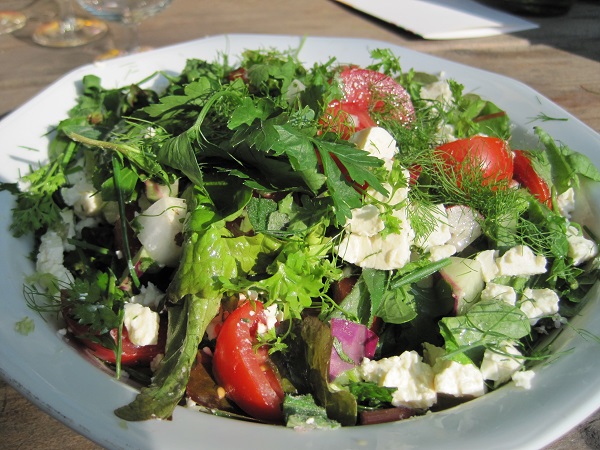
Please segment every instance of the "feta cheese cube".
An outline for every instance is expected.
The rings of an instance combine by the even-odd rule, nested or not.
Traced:
[[[523,313],[525,313],[530,320],[530,324],[533,325],[540,319],[544,317],[551,316],[559,312],[559,298],[555,291],[546,288],[540,289],[536,289],[526,288],[523,292],[523,296],[520,303],[520,308]]]
[[[498,267],[498,276],[528,276],[538,274],[542,274],[546,272],[546,258],[541,255],[535,255],[529,247],[522,245],[518,245],[506,251],[502,256],[496,258],[496,264]]]
[[[597,244],[593,241],[584,237],[580,230],[573,226],[569,226],[567,231],[568,251],[568,256],[573,259],[573,264],[577,266],[597,256],[598,252]]]
[[[363,150],[380,159],[393,159],[397,151],[396,141],[388,131],[381,127],[370,127],[357,132],[350,138],[350,142],[354,143],[358,148]]]
[[[495,300],[502,301],[506,303],[511,305],[515,305],[517,299],[517,295],[515,290],[511,286],[507,286],[490,282],[488,282],[485,287],[481,294],[481,300]]]
[[[504,343],[498,348],[489,348],[485,350],[480,369],[484,379],[493,381],[498,385],[507,382],[511,377],[522,365],[522,360],[520,351],[513,345],[509,343]]]
[[[365,358],[359,367],[359,372],[364,380],[376,383],[381,386],[396,388],[393,394],[392,405],[397,406],[404,406],[417,409],[430,407],[437,401],[437,395],[434,386],[434,374],[432,368],[427,364],[423,362],[419,354],[414,351],[407,351],[398,356],[394,356],[376,361]]]
[[[512,379],[515,384],[515,386],[520,387],[524,389],[531,389],[531,382],[535,375],[535,373],[531,370],[526,370],[524,371],[517,371],[512,375]]]
[[[447,360],[438,360],[434,369],[435,373],[434,380],[434,387],[437,393],[457,397],[479,397],[486,393],[485,381],[481,372],[474,364],[462,364],[455,361]]]
[[[146,286],[140,286],[140,294],[133,296],[129,301],[133,303],[138,303],[144,306],[147,306],[154,310],[157,309],[165,294],[152,283],[148,282]]]
[[[372,268],[382,270],[391,270],[400,268],[407,264],[410,260],[411,253],[410,248],[412,241],[411,229],[402,232],[389,234],[383,237],[379,234],[374,236],[369,237],[351,233],[347,233],[342,240],[337,250],[340,257],[347,262],[354,264],[364,268]]]
[[[482,277],[486,283],[491,281],[498,276],[499,272],[498,267],[496,263],[496,259],[499,253],[497,250],[486,250],[477,254],[474,259],[480,263],[482,271]]]
[[[443,259],[447,258],[457,253],[457,248],[453,245],[445,244],[447,245],[439,245],[430,247],[429,250],[430,253],[429,260],[433,262],[439,261]]]
[[[454,205],[446,209],[451,236],[447,243],[455,246],[458,252],[462,251],[482,234],[482,231],[480,223],[481,217],[477,212],[468,206],[458,205]]]
[[[187,205],[184,199],[172,197],[163,197],[154,203],[140,215],[136,219],[142,230],[138,234],[138,238],[150,256],[159,264],[167,266],[176,266],[178,262],[182,250],[181,246],[177,244],[176,239],[177,235],[183,231],[183,221],[187,212]]]
[[[369,237],[377,234],[383,230],[385,226],[380,216],[380,212],[377,206],[369,204],[359,208],[352,209],[352,216],[348,221],[348,225],[351,233]]]
[[[571,214],[575,209],[575,190],[571,187],[564,192],[557,196],[557,206],[559,213],[563,216],[567,218],[571,218]]]
[[[430,233],[426,235],[420,235],[415,238],[415,245],[416,245],[426,251],[433,246],[443,245],[449,241],[451,237],[450,228],[448,224],[448,218],[444,204],[437,204],[427,213],[432,215],[431,219],[434,223],[434,226]]]
[[[453,95],[449,83],[445,80],[439,80],[428,84],[421,87],[420,91],[420,95],[423,100],[428,100],[438,102],[443,105],[447,105],[451,103],[453,99]]]
[[[94,187],[91,181],[86,176],[85,171],[82,167],[81,170],[71,173],[67,176],[70,187],[65,187],[61,188],[60,193],[66,205],[73,207],[75,214],[79,217],[94,217],[100,214],[102,210],[103,202],[101,196]]]
[[[157,344],[159,332],[159,315],[148,307],[137,303],[126,303],[124,306],[124,325],[127,330],[129,339],[134,345],[140,346]]]
[[[64,247],[63,238],[57,232],[50,230],[45,233],[41,238],[36,259],[36,271],[41,274],[50,274],[55,280],[47,282],[41,280],[40,283],[44,288],[55,290],[62,287],[66,284],[72,283],[73,277],[69,270],[64,265]]]

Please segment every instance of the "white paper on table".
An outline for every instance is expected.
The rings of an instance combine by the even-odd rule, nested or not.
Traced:
[[[341,3],[414,33],[426,39],[437,40],[472,38],[491,36],[536,28],[537,24],[498,10],[491,8],[472,0],[335,0]]]

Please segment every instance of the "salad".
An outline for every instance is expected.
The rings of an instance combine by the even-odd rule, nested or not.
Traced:
[[[598,274],[597,241],[584,226],[571,220],[583,180],[600,181],[600,174],[587,159],[536,128],[540,148],[512,149],[510,119],[496,104],[467,92],[458,81],[404,69],[389,50],[377,49],[369,67],[347,65],[334,59],[305,68],[293,51],[247,50],[237,64],[190,59],[179,75],[161,74],[169,83],[161,93],[136,85],[107,90],[96,76],[85,76],[77,104],[56,128],[46,164],[34,168],[15,185],[4,185],[17,195],[11,230],[17,236],[34,233],[36,270],[25,286],[26,301],[37,311],[58,313],[78,342],[122,377],[126,375],[143,385],[137,398],[114,412],[124,420],[168,419],[179,404],[209,413],[300,428],[328,428],[393,421],[450,407],[480,396],[510,381],[526,389],[535,381],[532,365],[552,358],[552,335],[579,311]]]

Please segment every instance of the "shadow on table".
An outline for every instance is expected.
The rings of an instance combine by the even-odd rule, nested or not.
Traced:
[[[559,16],[539,16],[519,14],[523,18],[538,24],[540,28],[513,33],[514,35],[527,40],[532,44],[543,44],[600,62],[600,0],[577,0],[567,14]],[[496,8],[502,2],[495,0],[478,0],[482,3]],[[511,13],[517,15],[515,12],[509,11]]]
[[[572,53],[590,59],[600,62],[600,0],[577,0],[567,14],[560,16],[552,16],[548,17],[518,14],[512,11],[508,12],[538,24],[539,28],[510,34],[529,41],[533,45],[545,45]],[[350,12],[375,22],[380,26],[405,38],[412,41],[420,41],[422,38],[408,31],[401,29],[394,25],[361,12],[339,3],[339,6],[346,9]],[[476,0],[481,3],[496,8],[501,4],[501,0]]]

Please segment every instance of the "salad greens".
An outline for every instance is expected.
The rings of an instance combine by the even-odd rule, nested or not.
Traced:
[[[210,413],[266,420],[238,399],[216,360],[226,339],[218,330],[246,299],[261,306],[249,356],[230,353],[227,358],[253,362],[257,357],[276,373],[281,394],[276,413],[291,427],[333,428],[366,422],[370,411],[397,409],[393,421],[435,408],[439,396],[466,401],[510,381],[533,377],[529,369],[542,352],[536,345],[538,338],[557,328],[578,310],[599,273],[595,238],[571,219],[582,180],[600,181],[600,173],[586,157],[553,140],[543,129],[535,129],[541,146],[526,151],[532,170],[513,174],[510,118],[495,103],[465,91],[460,82],[404,69],[388,49],[376,49],[370,67],[356,69],[333,59],[307,67],[299,61],[296,51],[247,50],[235,66],[226,57],[216,63],[190,58],[179,75],[153,74],[169,81],[163,93],[144,88],[144,83],[107,90],[97,76],[84,76],[76,106],[56,127],[46,163],[24,175],[12,189],[16,198],[11,229],[15,236],[36,235],[36,270],[25,291],[31,308],[62,313],[71,331],[120,374],[123,369],[147,382],[136,399],[115,412],[126,421],[170,417],[175,407],[186,402]],[[459,157],[460,145],[477,136],[492,146],[482,158],[474,147]],[[235,406],[226,411],[193,400],[204,396],[227,396]],[[349,369],[332,378],[329,362],[336,356]],[[348,335],[332,335],[330,321],[340,319],[347,325]],[[484,168],[508,155],[508,163],[490,178]],[[194,380],[194,366],[203,364],[208,382]],[[439,152],[441,144],[455,142],[450,159]],[[549,198],[538,196],[535,186],[546,186]],[[393,157],[380,156],[388,146]],[[374,351],[364,342],[375,339]]]

